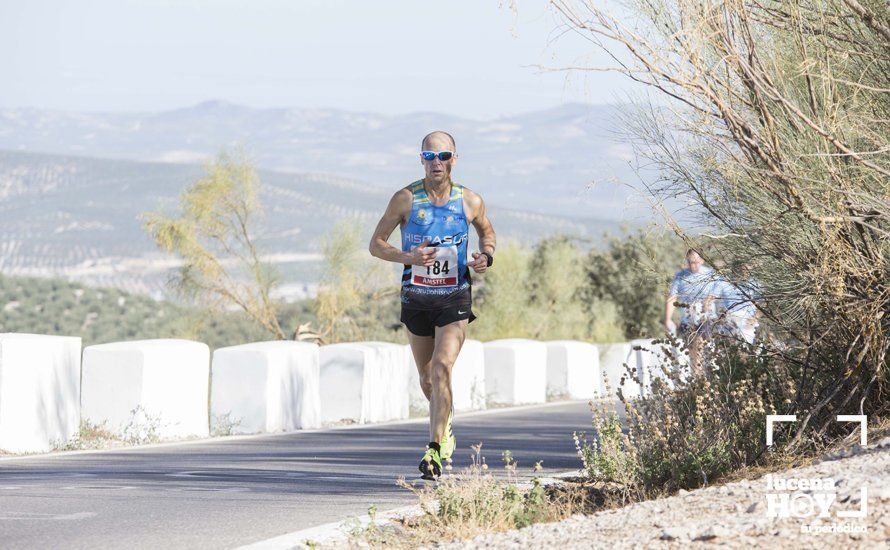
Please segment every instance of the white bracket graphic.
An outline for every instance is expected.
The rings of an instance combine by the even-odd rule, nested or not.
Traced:
[[[796,422],[796,415],[766,415],[766,445],[770,448],[773,444],[773,424],[776,422]]]
[[[867,415],[837,415],[837,422],[860,422],[860,446],[867,446]]]
[[[863,518],[867,516],[868,508],[868,495],[867,486],[862,486],[860,489],[860,509],[855,511],[849,510],[841,510],[837,512],[837,517],[848,518]]]

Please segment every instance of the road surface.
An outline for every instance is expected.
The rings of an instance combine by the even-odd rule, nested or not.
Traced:
[[[394,485],[398,475],[414,478],[428,437],[426,420],[309,432],[217,440],[194,443],[0,461],[0,548],[33,548],[230,548],[275,537],[286,533],[367,513],[370,504],[382,511],[417,502],[409,492]],[[541,459],[547,473],[579,467],[571,432],[590,428],[590,416],[586,402],[568,402],[532,408],[506,409],[455,417],[455,430],[459,442],[455,462],[456,470],[469,465],[469,444],[483,441],[483,452],[492,468],[499,468],[501,452],[509,448],[523,470]]]

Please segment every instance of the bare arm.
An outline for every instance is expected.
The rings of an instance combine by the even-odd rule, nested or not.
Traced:
[[[496,235],[492,225],[487,215],[484,202],[481,196],[470,190],[465,188],[464,202],[467,208],[467,215],[476,230],[479,237],[479,243],[480,251],[472,253],[474,260],[469,263],[477,273],[483,273],[487,268],[487,258],[482,257],[482,252],[493,255],[496,248]]]
[[[672,333],[675,328],[672,318],[674,311],[675,307],[675,303],[678,297],[676,295],[669,292],[665,304],[665,308],[664,327],[668,333]]]
[[[402,189],[393,195],[371,238],[369,250],[373,256],[388,261],[405,265],[433,265],[436,251],[434,247],[427,247],[428,241],[415,247],[409,252],[405,252],[389,244],[388,240],[394,230],[410,215],[412,203],[412,195],[409,189]]]

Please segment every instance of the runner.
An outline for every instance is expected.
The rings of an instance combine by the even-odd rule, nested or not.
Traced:
[[[690,247],[686,253],[687,268],[677,272],[672,280],[665,305],[664,327],[669,334],[677,333],[684,340],[689,351],[690,365],[695,373],[701,373],[701,358],[704,340],[709,337],[714,314],[713,298],[710,293],[713,288],[714,273],[712,268],[706,266],[700,252]],[[676,303],[681,309],[679,331],[672,319]]]
[[[743,264],[736,270],[740,278],[734,282],[720,276],[714,281],[710,293],[716,300],[719,317],[719,324],[718,329],[721,333],[741,340],[749,344],[754,343],[759,322],[760,313],[755,303],[761,299],[761,291],[757,282],[750,277],[750,265]]]
[[[442,474],[444,460],[449,465],[456,445],[452,427],[453,414],[451,380],[452,368],[465,339],[468,323],[476,319],[472,311],[470,267],[477,273],[483,273],[492,265],[495,248],[495,233],[487,216],[484,203],[480,195],[452,181],[451,172],[457,158],[455,141],[447,132],[437,131],[429,134],[422,140],[420,157],[426,177],[400,190],[393,196],[372,237],[369,249],[373,256],[404,265],[401,293],[401,321],[407,326],[409,343],[417,365],[422,391],[430,402],[430,441],[419,467],[424,479],[436,479]],[[471,262],[467,258],[469,224],[474,225],[479,237],[479,251],[473,253]],[[387,243],[396,226],[401,226],[401,250]]]

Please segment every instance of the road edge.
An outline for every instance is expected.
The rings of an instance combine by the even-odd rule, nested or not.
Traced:
[[[420,505],[414,504],[376,513],[373,519],[367,514],[360,516],[350,516],[340,520],[298,530],[237,547],[236,550],[287,550],[295,548],[310,547],[314,545],[329,545],[347,542],[349,535],[348,528],[359,529],[364,529],[373,522],[382,526],[400,518],[422,515],[424,513]],[[578,476],[581,469],[575,469],[558,472],[538,479],[545,485],[562,482],[563,478]],[[531,482],[521,482],[516,484],[521,488],[531,488]]]
[[[119,447],[102,449],[89,449],[62,451],[4,456],[0,456],[0,463],[33,459],[55,459],[72,456],[109,453],[130,453],[145,450],[195,445],[202,445],[232,441],[247,441],[266,438],[286,437],[303,434],[312,434],[336,431],[373,429],[377,427],[423,423],[428,423],[428,416],[402,420],[354,425],[335,426],[323,428],[282,432],[223,436],[155,443],[151,444]],[[456,418],[470,418],[508,413],[526,410],[540,409],[580,403],[605,401],[609,398],[597,398],[593,399],[574,399],[548,402],[544,403],[492,408],[475,411],[469,411],[456,413]]]

